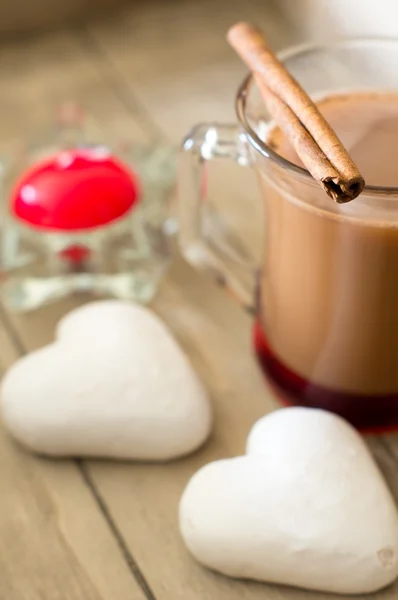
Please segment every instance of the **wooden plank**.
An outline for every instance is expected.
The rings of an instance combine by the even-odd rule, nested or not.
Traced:
[[[133,3],[113,19],[90,25],[89,30],[99,49],[115,67],[124,80],[126,88],[130,89],[160,127],[171,139],[180,140],[194,122],[235,120],[234,96],[246,70],[225,40],[226,31],[235,21],[251,19],[266,27],[268,37],[274,48],[279,49],[290,41],[290,31],[271,3],[262,1],[261,10],[252,0],[244,3],[237,0],[219,0],[216,6],[212,0],[189,2],[182,0],[152,0],[143,11],[141,3]]]
[[[71,461],[54,462],[33,457],[14,444],[1,428],[0,436],[0,597],[9,600],[51,600],[55,598],[73,600],[111,600],[121,598],[144,599],[145,594],[137,582],[120,545],[109,527],[108,517],[101,509],[81,470]],[[69,94],[88,105],[96,99],[94,113],[99,120],[106,119],[112,106],[116,115],[121,103],[103,86],[98,72],[85,61],[84,54],[66,34],[49,38],[38,44],[33,42],[20,47],[16,45],[3,49],[0,76],[2,91],[0,102],[0,123],[3,149],[8,150],[20,134],[25,134],[43,119],[56,101],[68,99]],[[0,322],[0,370],[4,371],[17,357],[20,350],[17,339],[4,324],[5,316],[2,312]],[[116,123],[108,123],[111,128]],[[141,135],[137,126],[137,135]]]
[[[146,597],[137,584],[105,519],[76,465],[70,461],[51,461],[33,457],[11,441],[7,434],[0,427],[0,598],[10,600],[51,600],[55,598],[71,600],[112,600],[116,597],[142,600]],[[0,374],[18,357],[19,352],[0,319]]]
[[[30,39],[22,44],[17,42],[2,47],[2,58],[0,66],[0,82],[2,89],[0,100],[0,126],[2,133],[0,144],[0,150],[7,154],[12,141],[28,140],[29,144],[42,144],[52,132],[55,109],[63,102],[72,100],[85,107],[100,129],[105,128],[109,137],[125,135],[126,120],[123,102],[103,81],[103,76],[98,70],[97,66],[88,60],[79,36],[61,33],[43,37],[38,40]],[[148,139],[139,121],[130,120],[127,135],[141,141]],[[120,119],[121,113],[125,118]]]
[[[50,0],[43,0],[33,3],[28,0],[17,0],[13,2],[5,2],[0,4],[0,35],[7,40],[11,35],[20,34],[30,34],[34,32],[42,34],[45,29],[57,27],[65,27],[66,24],[75,22],[77,19],[90,18],[94,14],[97,18],[99,14],[106,14],[110,9],[114,12],[119,3],[114,1],[104,0],[70,0],[67,2],[61,2]]]

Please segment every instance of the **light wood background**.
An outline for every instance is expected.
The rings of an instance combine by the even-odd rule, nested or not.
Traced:
[[[199,567],[187,553],[179,537],[177,526],[177,502],[192,472],[212,459],[242,454],[248,430],[256,419],[274,407],[251,352],[251,318],[217,284],[197,273],[177,257],[153,306],[172,330],[206,384],[214,403],[216,420],[215,431],[206,447],[191,457],[162,466],[101,461],[51,461],[29,455],[0,430],[0,600],[282,600],[319,599],[325,595],[273,586],[229,580]],[[240,18],[255,20],[263,26],[276,49],[295,40],[295,33],[279,15],[274,3],[261,0],[238,2],[231,0],[149,0],[132,3],[110,18],[66,31],[7,44],[0,49],[0,149],[5,150],[27,135],[43,120],[56,103],[72,98],[84,104],[108,133],[125,133],[140,140],[153,139],[178,143],[185,132],[198,120],[234,120],[233,98],[244,69],[223,40],[227,27]],[[75,304],[72,300],[22,317],[0,312],[0,369],[6,370],[18,356],[51,341],[56,320]],[[239,213],[255,254],[261,241],[260,201],[250,173],[242,173],[237,167],[226,177],[220,164],[220,172],[214,173],[212,194],[227,200],[226,204]],[[398,500],[398,440],[393,436],[368,440]],[[374,596],[379,600],[392,600],[398,596],[398,584]]]

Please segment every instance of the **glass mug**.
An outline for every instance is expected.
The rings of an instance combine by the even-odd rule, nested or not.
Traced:
[[[183,255],[193,265],[210,269],[223,279],[243,301],[255,302],[254,345],[259,361],[268,381],[281,401],[286,404],[322,408],[338,413],[361,430],[382,431],[398,428],[398,189],[368,186],[358,199],[343,205],[333,203],[304,169],[285,160],[263,141],[271,121],[253,79],[249,76],[239,89],[236,103],[239,125],[202,124],[193,129],[184,142],[181,162],[179,214],[180,225],[179,242]],[[307,45],[285,51],[279,56],[292,74],[312,97],[345,91],[398,90],[398,40],[355,39],[320,45]],[[255,168],[265,206],[265,227],[263,265],[256,269],[219,228],[215,226],[206,201],[207,162],[216,158],[228,158]]]

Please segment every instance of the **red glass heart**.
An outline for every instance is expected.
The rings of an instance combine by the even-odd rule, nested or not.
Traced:
[[[139,185],[137,176],[127,167],[103,148],[88,148],[61,152],[54,157],[44,160],[30,168],[18,182],[11,195],[11,211],[19,219],[34,227],[49,230],[64,230],[68,231],[90,229],[106,225],[120,218],[135,206],[139,198]]]

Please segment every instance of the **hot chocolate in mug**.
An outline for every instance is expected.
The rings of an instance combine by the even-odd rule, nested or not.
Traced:
[[[244,301],[251,295],[256,317],[254,331],[255,351],[268,380],[280,400],[287,404],[323,408],[340,414],[360,429],[377,431],[398,428],[398,40],[356,40],[320,45],[303,46],[286,51],[280,57],[290,72],[314,99],[358,165],[366,181],[365,189],[359,197],[346,204],[335,204],[305,170],[284,136],[271,122],[252,77],[248,77],[239,89],[236,102],[238,125],[198,125],[184,141],[180,182],[180,246],[186,259],[196,266],[209,268],[219,273]],[[204,180],[207,161],[226,157],[255,168],[265,206],[265,218],[263,262],[253,274],[244,257],[218,232],[215,237],[207,221]]]

